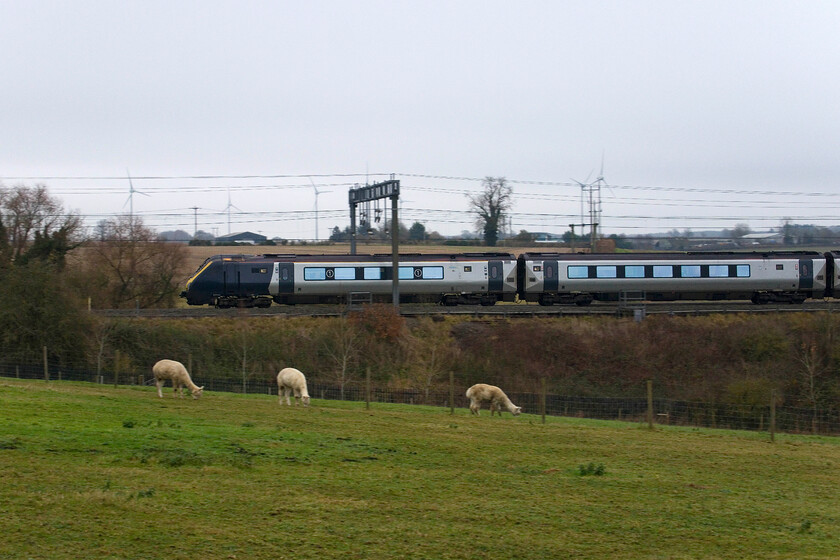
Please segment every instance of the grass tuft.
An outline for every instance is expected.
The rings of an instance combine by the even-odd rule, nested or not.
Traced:
[[[602,463],[596,464],[593,462],[586,464],[587,465],[582,464],[578,466],[577,473],[581,476],[602,476],[606,473],[606,469]]]

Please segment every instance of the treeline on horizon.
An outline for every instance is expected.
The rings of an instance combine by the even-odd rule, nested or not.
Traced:
[[[769,248],[787,249],[840,246],[840,226],[827,227],[808,224],[794,224],[787,222],[757,238],[751,237],[752,231],[746,224],[713,232],[695,232],[689,229],[669,231],[665,233],[611,234],[599,237],[597,251],[623,250],[672,250],[677,251],[700,250],[765,250]],[[518,247],[538,244],[548,247],[559,247],[580,249],[590,247],[589,235],[567,231],[560,235],[549,234],[521,229],[517,234],[500,234],[494,247]],[[435,231],[429,233],[422,222],[414,222],[410,227],[400,224],[400,243],[404,245],[437,245],[489,247],[479,234],[474,233],[451,236],[444,236]],[[192,246],[240,246],[253,244],[216,238],[200,230],[195,237],[182,230],[160,232],[158,238],[165,241],[186,243]],[[255,244],[264,246],[315,245],[349,243],[353,236],[349,225],[342,230],[335,226],[327,240],[273,238]],[[356,239],[358,243],[390,243],[390,232],[383,226],[364,234],[357,234]]]

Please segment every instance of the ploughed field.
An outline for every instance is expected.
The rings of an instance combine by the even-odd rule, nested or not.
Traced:
[[[538,415],[471,416],[468,410],[385,404],[313,400],[310,408],[279,407],[276,396],[205,392],[201,399],[158,398],[154,388],[0,379],[0,532],[0,557],[17,558],[505,558],[836,558],[840,523],[840,440],[779,434],[772,444],[767,434],[670,427],[649,430],[638,424],[549,417],[543,425]]]

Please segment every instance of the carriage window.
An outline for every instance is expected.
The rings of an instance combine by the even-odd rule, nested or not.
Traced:
[[[282,280],[287,281],[288,281],[289,277],[289,271],[287,268],[283,268],[281,272],[281,276]]]
[[[554,268],[550,266],[545,269],[545,278],[550,279],[554,277]],[[540,271],[542,267],[538,266],[535,266],[534,269],[536,271]]]
[[[425,279],[443,279],[444,276],[443,271],[443,267],[437,266],[430,267],[422,267],[422,277]]]
[[[653,265],[653,278],[669,278],[673,277],[673,267],[669,265]]]
[[[596,267],[596,274],[597,278],[617,278],[617,266],[610,266],[602,265]]]
[[[682,265],[681,268],[680,274],[682,278],[699,278],[701,275],[701,269],[699,265]]]
[[[464,272],[471,272],[472,270],[472,266],[467,265],[465,266],[464,267]]]
[[[309,268],[304,268],[304,280],[311,281],[326,280],[326,268],[322,267],[313,268],[307,267]]]
[[[737,277],[743,278],[750,277],[750,265],[743,264],[741,265],[737,265],[736,268]]]
[[[334,278],[337,280],[355,280],[355,268],[347,267],[335,267],[335,273]]]
[[[714,278],[722,278],[729,277],[729,265],[709,265],[709,277]]]
[[[364,267],[364,280],[380,280],[382,276],[380,267]]]
[[[538,272],[542,270],[542,269],[541,265],[534,265],[533,267],[533,271],[536,272]]]
[[[644,266],[634,265],[624,266],[624,278],[645,278],[645,273]]]
[[[414,279],[414,267],[399,267],[399,279],[403,280]]]
[[[573,279],[588,278],[588,266],[568,266],[567,270],[568,278]]]

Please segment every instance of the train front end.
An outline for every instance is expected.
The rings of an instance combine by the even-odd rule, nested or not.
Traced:
[[[207,259],[186,282],[185,289],[181,292],[180,297],[185,298],[189,305],[215,305],[217,297],[223,292],[224,282],[221,255],[217,255]]]

